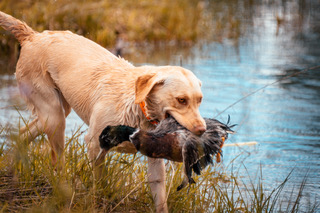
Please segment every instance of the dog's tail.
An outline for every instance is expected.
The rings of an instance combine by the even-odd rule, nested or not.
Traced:
[[[6,30],[12,33],[20,43],[21,44],[26,41],[31,40],[33,36],[36,32],[30,27],[25,23],[7,14],[0,11],[0,26],[1,26]]]

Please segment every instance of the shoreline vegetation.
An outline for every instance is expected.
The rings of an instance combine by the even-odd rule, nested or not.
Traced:
[[[205,3],[201,1],[185,1],[181,0],[175,1],[166,0],[162,1],[149,1],[145,0],[131,1],[127,0],[123,1],[114,1],[106,0],[102,1],[62,0],[38,1],[2,0],[0,3],[0,10],[1,10],[25,22],[35,30],[39,32],[46,30],[68,30],[92,40],[109,49],[113,47],[119,39],[130,44],[135,44],[167,42],[189,46],[200,38],[204,38],[209,29],[207,22],[211,20],[205,16]],[[15,38],[1,28],[0,31],[0,47],[2,60],[7,55],[10,64],[9,69],[14,68],[18,54],[19,48]]]
[[[108,154],[106,158],[103,179],[97,183],[93,181],[93,172],[86,151],[86,146],[83,142],[80,128],[75,130],[66,140],[64,170],[58,173],[51,164],[50,151],[45,136],[41,136],[34,142],[20,141],[15,128],[1,126],[0,134],[0,212],[131,212],[154,212],[152,197],[147,181],[147,174],[146,159],[140,154],[135,155],[123,154],[112,152]],[[258,172],[257,177],[253,178],[248,175],[249,181],[243,181],[238,171],[230,172],[231,165],[224,166],[217,164],[204,170],[200,176],[194,177],[196,182],[180,191],[176,191],[177,186],[181,183],[182,179],[181,173],[182,165],[178,163],[166,161],[167,178],[168,206],[170,212],[296,212],[317,212],[319,205],[316,200],[309,197],[304,197],[304,187],[307,181],[307,174],[301,181],[301,185],[293,188],[287,186],[291,173],[276,188],[272,189],[264,184],[262,168]]]
[[[13,16],[27,23],[30,27],[39,32],[46,30],[68,30],[92,40],[106,48],[112,50],[119,39],[136,49],[147,46],[149,48],[166,45],[181,47],[190,47],[197,43],[202,42],[215,40],[220,42],[224,39],[240,39],[240,18],[244,12],[242,11],[237,14],[236,10],[231,4],[225,9],[225,5],[219,2],[213,6],[206,1],[177,0],[173,1],[169,0],[157,1],[140,0],[134,1],[126,0],[122,1],[100,0],[102,1],[64,0],[34,1],[30,0],[23,1],[19,0],[2,0],[0,3],[0,10]],[[14,69],[19,53],[19,44],[11,34],[0,28],[0,64],[5,71],[13,73]],[[227,13],[212,13],[213,9],[222,11],[226,9]],[[245,3],[247,9],[253,3]]]

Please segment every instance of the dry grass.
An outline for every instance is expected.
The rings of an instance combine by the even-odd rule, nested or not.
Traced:
[[[69,30],[82,35],[104,46],[109,46],[115,44],[116,35],[116,31],[120,32],[127,42],[175,41],[181,43],[191,43],[204,36],[209,28],[207,22],[211,20],[204,17],[204,13],[205,9],[202,1],[187,1],[181,0],[173,1],[169,0],[157,1],[140,0],[136,1],[125,0],[125,1],[100,0],[102,1],[63,0],[39,1],[4,0],[0,2],[0,10],[8,13],[24,21],[34,29],[38,31],[49,30]],[[8,37],[4,37],[2,43],[9,41]]]

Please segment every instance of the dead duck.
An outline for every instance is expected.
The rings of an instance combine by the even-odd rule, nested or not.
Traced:
[[[185,176],[184,180],[177,190],[184,188],[188,184],[196,183],[195,182],[192,177],[192,171],[198,175],[200,175],[202,170],[208,165],[213,163],[212,155],[216,155],[216,161],[221,162],[222,147],[225,141],[228,137],[228,133],[234,133],[231,129],[234,125],[228,126],[230,120],[230,116],[226,125],[215,119],[205,118],[207,129],[201,136],[195,135],[178,123],[173,117],[169,117],[160,122],[154,130],[146,131],[122,125],[116,126],[107,126],[102,132],[99,138],[101,148],[107,151],[125,141],[131,141],[139,152],[146,156],[154,158],[163,158],[174,161],[183,162],[184,166],[184,172]]]

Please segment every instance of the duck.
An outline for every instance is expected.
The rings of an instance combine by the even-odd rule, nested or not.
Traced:
[[[130,141],[141,154],[153,158],[162,158],[173,161],[183,163],[183,170],[184,178],[181,184],[177,187],[177,191],[183,189],[186,185],[196,183],[192,177],[192,172],[200,176],[202,170],[210,164],[213,164],[213,156],[215,156],[217,164],[221,162],[222,152],[222,148],[229,135],[235,132],[231,129],[236,125],[229,125],[230,119],[230,115],[226,124],[223,123],[213,118],[205,118],[207,128],[205,132],[200,136],[194,134],[181,125],[171,116],[163,120],[152,130],[145,130],[124,125],[112,126],[107,126],[102,132],[99,137],[100,146],[103,150],[108,151],[114,147],[117,146],[125,141]]]

